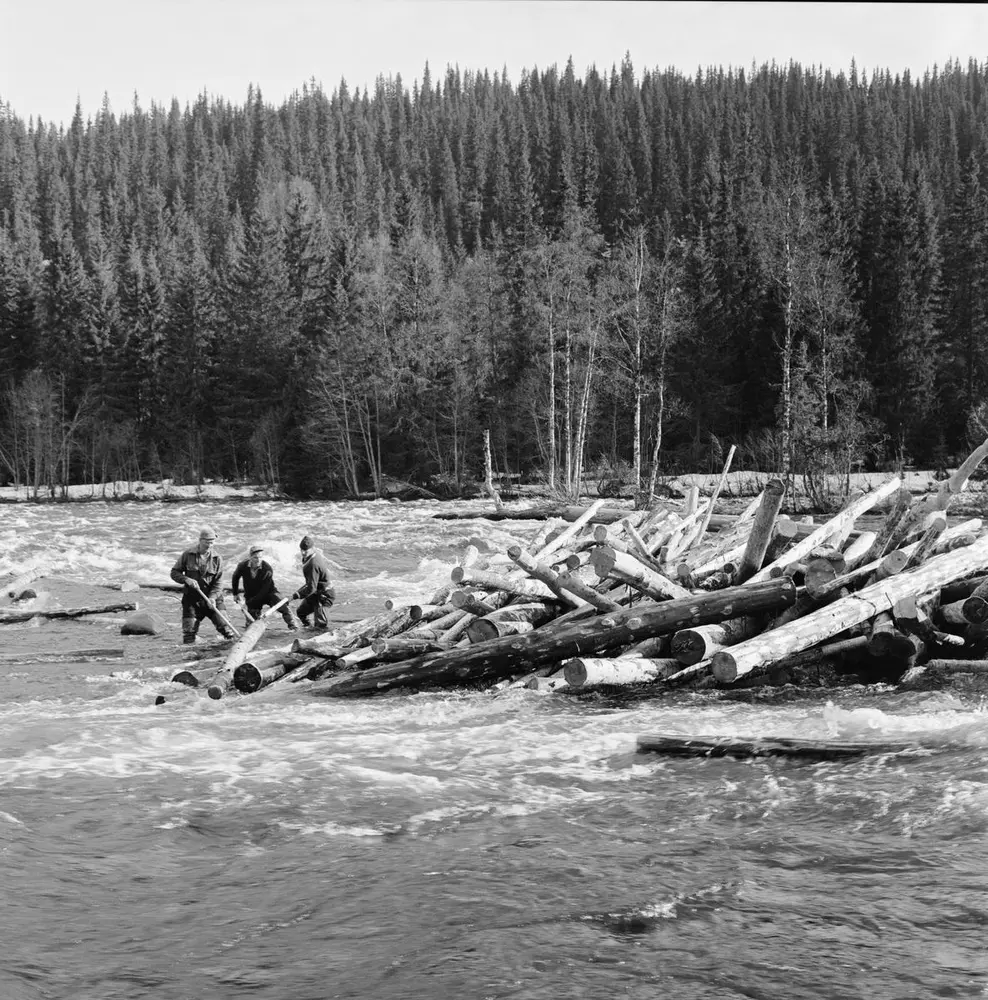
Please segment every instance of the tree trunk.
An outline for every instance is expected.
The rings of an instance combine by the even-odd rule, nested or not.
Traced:
[[[617,551],[611,547],[600,547],[594,551],[591,557],[591,564],[600,579],[610,578],[625,583],[656,601],[687,598],[691,596],[691,592],[645,565],[629,553]]]
[[[598,658],[590,657],[570,659],[563,664],[563,672],[568,685],[575,688],[597,685],[623,686],[648,683],[665,677],[681,669],[681,665],[674,659],[651,659],[634,656],[622,656],[614,658]]]
[[[117,604],[89,606],[80,608],[24,611],[0,611],[0,624],[8,624],[24,622],[35,618],[58,619],[71,619],[89,615],[138,610],[138,605],[135,601]]]

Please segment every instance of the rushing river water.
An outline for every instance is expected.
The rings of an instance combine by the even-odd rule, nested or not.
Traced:
[[[182,657],[177,597],[145,588],[138,601],[166,618],[168,632],[155,638],[121,637],[112,617],[2,625],[0,672],[0,999],[5,1000],[428,998],[908,998],[988,996],[988,715],[981,701],[952,694],[848,689],[760,696],[743,703],[710,694],[682,694],[631,705],[531,692],[395,694],[360,700],[313,699],[302,684],[213,701],[191,690],[153,705]],[[380,611],[383,600],[423,601],[471,543],[487,554],[533,536],[533,522],[439,521],[431,504],[258,504],[117,504],[0,507],[0,573],[15,573],[46,552],[59,572],[42,582],[52,606],[77,606],[128,598],[96,584],[127,577],[159,581],[204,520],[216,527],[228,566],[260,539],[286,593],[301,581],[296,540],[311,531],[337,569],[337,621]],[[916,754],[807,765],[784,761],[672,760],[635,753],[636,736],[644,733],[829,737],[915,743]],[[124,647],[124,659],[80,663],[22,662],[55,650]],[[288,639],[277,616],[268,634]]]

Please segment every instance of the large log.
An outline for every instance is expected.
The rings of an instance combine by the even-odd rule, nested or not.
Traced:
[[[563,672],[568,685],[575,688],[600,685],[621,686],[648,683],[665,677],[681,669],[681,664],[673,659],[654,659],[632,656],[623,656],[612,658],[581,657],[568,660],[563,665]]]
[[[637,738],[638,751],[673,756],[702,757],[729,757],[737,759],[768,757],[784,757],[798,760],[821,761],[845,759],[877,754],[901,754],[915,749],[905,742],[856,742],[785,738],[716,736],[643,735]]]
[[[883,580],[793,622],[717,653],[712,659],[713,674],[720,683],[727,683],[755,669],[766,666],[787,655],[818,644],[891,608],[896,601],[909,595],[926,594],[959,577],[967,575],[988,566],[988,538],[983,538],[971,546],[934,557],[914,570]]]
[[[526,635],[506,637],[440,653],[430,654],[395,665],[383,665],[313,685],[312,693],[333,696],[372,693],[398,687],[440,686],[467,683],[490,683],[519,672],[524,665],[530,668],[583,655],[594,655],[614,650],[656,635],[694,625],[707,624],[784,607],[795,601],[796,586],[787,578],[653,605],[640,605],[593,618],[550,623]]]
[[[775,562],[763,567],[749,578],[751,582],[759,582],[770,578],[773,567],[798,561],[809,554],[814,548],[827,542],[835,536],[842,535],[849,526],[853,526],[855,520],[901,487],[901,481],[895,477],[872,492],[858,497],[847,504],[837,514],[824,524],[817,527],[815,531],[797,543]]]
[[[0,624],[10,624],[28,621],[34,618],[61,619],[72,619],[94,614],[105,614],[117,612],[138,610],[138,605],[135,601],[115,604],[91,606],[71,609],[57,609],[22,611],[9,611],[5,609],[0,612]]]
[[[535,558],[518,546],[510,546],[507,551],[508,556],[525,572],[548,589],[551,595],[571,606],[577,607],[585,605],[587,602],[565,590],[560,583],[559,574],[541,560]]]
[[[558,595],[543,582],[525,577],[522,573],[502,574],[470,567],[454,567],[451,573],[451,578],[454,584],[468,584],[495,592],[503,590],[513,595],[538,599],[558,599]]]

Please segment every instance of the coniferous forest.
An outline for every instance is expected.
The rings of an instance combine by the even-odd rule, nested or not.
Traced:
[[[738,70],[636,72],[628,59],[610,71],[530,70],[515,84],[502,73],[426,70],[409,90],[400,78],[380,78],[371,93],[308,84],[276,108],[251,88],[242,106],[202,97],[190,106],[109,107],[60,129],[0,104],[0,479],[53,493],[67,483],[152,478],[253,480],[302,496],[373,493],[388,476],[454,491],[481,473],[483,432],[489,429],[494,467],[572,493],[582,475],[654,486],[663,474],[717,470],[730,443],[738,446],[735,466],[809,476],[905,466],[945,467],[985,436],[988,327],[988,65],[950,63],[925,75],[844,73],[790,64]]]

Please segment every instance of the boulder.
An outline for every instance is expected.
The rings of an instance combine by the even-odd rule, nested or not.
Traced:
[[[161,617],[150,612],[140,611],[130,615],[120,629],[122,635],[159,635],[165,630],[165,622]]]

